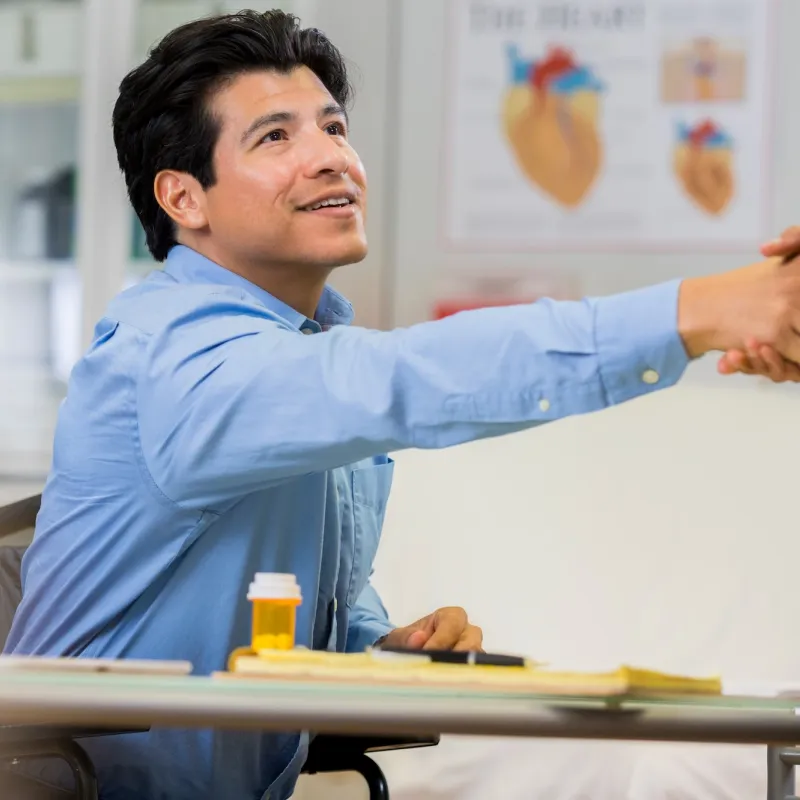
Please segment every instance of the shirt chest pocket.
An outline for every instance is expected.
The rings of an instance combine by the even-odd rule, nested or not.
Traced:
[[[352,475],[352,483],[354,535],[353,565],[347,595],[347,604],[350,608],[355,604],[369,579],[380,539],[383,522],[391,487],[394,468],[394,462],[389,458],[387,462],[353,470]]]

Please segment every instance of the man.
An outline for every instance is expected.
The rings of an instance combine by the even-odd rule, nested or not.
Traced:
[[[269,11],[201,20],[173,31],[122,84],[114,115],[114,137],[129,193],[154,256],[167,266],[112,302],[87,353],[75,368],[58,423],[53,460],[33,543],[24,561],[24,597],[6,648],[9,652],[87,657],[188,659],[200,675],[224,668],[229,652],[249,640],[248,583],[256,571],[296,573],[304,594],[297,625],[299,645],[357,652],[381,639],[411,647],[480,648],[481,633],[460,609],[443,609],[410,626],[395,630],[369,581],[392,479],[393,462],[384,453],[411,447],[437,448],[521,430],[563,417],[597,410],[675,383],[691,358],[712,350],[728,351],[719,368],[796,379],[800,348],[800,267],[773,259],[725,275],[675,282],[612,298],[478,311],[389,333],[350,328],[351,306],[325,284],[333,268],[364,258],[367,187],[364,169],[348,140],[348,82],[341,55],[319,31],[299,30],[293,17]],[[285,798],[290,795],[306,754],[308,737],[155,730],[91,744],[103,798]],[[798,249],[794,240],[772,248],[776,256]]]

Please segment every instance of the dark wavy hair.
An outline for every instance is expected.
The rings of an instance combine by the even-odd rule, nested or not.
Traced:
[[[341,107],[348,108],[352,93],[343,56],[320,30],[301,28],[298,18],[278,10],[262,13],[247,11],[197,20],[173,30],[151,51],[147,60],[124,77],[113,113],[113,132],[119,165],[124,175],[130,201],[145,231],[148,247],[156,261],[163,261],[177,240],[173,222],[157,203],[153,189],[155,177],[161,170],[168,169],[190,173],[206,189],[215,184],[213,155],[222,124],[209,110],[209,98],[241,74],[270,69],[285,74],[302,65],[314,72]]]

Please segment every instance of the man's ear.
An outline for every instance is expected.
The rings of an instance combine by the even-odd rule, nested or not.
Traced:
[[[205,193],[198,181],[187,173],[170,170],[163,170],[157,174],[154,183],[154,192],[158,203],[168,216],[180,227],[192,230],[199,230],[207,226],[208,220],[206,212]]]

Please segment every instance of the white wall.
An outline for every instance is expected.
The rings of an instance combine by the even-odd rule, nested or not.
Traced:
[[[723,671],[734,680],[800,678],[800,650],[791,636],[775,641],[775,628],[786,629],[779,609],[792,605],[800,546],[791,511],[797,488],[793,454],[800,438],[793,430],[797,406],[794,397],[759,390],[689,387],[671,389],[603,412],[565,420],[526,433],[435,452],[412,451],[398,454],[395,484],[377,567],[378,582],[399,623],[446,604],[467,604],[485,631],[488,648],[508,649],[555,662],[650,662],[669,670]]]

